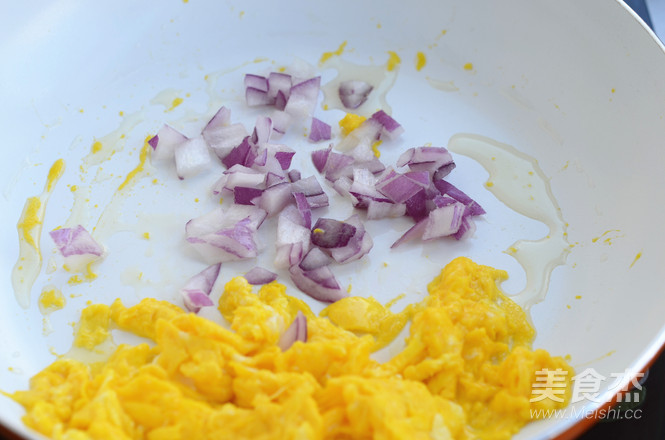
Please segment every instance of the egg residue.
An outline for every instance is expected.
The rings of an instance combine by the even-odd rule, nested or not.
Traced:
[[[383,365],[369,357],[377,343],[372,330],[393,318],[370,300],[355,299],[333,304],[326,312],[329,318],[315,316],[304,302],[286,294],[286,287],[273,281],[255,292],[242,276],[229,280],[219,302],[219,310],[230,325],[230,329],[164,301],[148,298],[129,308],[117,300],[110,306],[94,305],[83,312],[76,344],[89,347],[109,337],[109,324],[152,341],[133,346],[120,344],[106,362],[89,364],[62,357],[30,379],[30,389],[9,395],[26,408],[24,423],[42,434],[59,439],[144,439],[217,438],[287,439],[358,438],[507,439],[530,420],[530,410],[563,407],[569,398],[572,370],[563,359],[529,347],[535,334],[523,311],[500,290],[498,285],[508,274],[461,257],[452,261],[428,286],[429,295],[407,313],[412,322],[404,350]],[[537,371],[547,369],[568,371],[566,402],[531,399]],[[298,341],[283,352],[277,342],[299,311],[307,317],[307,342]],[[352,314],[365,300],[366,315]]]
[[[41,194],[27,199],[17,225],[17,229],[19,240],[19,257],[13,268],[11,278],[16,299],[20,306],[25,309],[29,308],[31,289],[42,268],[42,256],[40,246],[40,241],[46,207],[57,183],[64,173],[65,163],[63,159],[59,159],[54,162],[49,171],[47,179]]]

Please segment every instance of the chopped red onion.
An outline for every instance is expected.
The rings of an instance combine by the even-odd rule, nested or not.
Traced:
[[[63,257],[68,257],[78,255],[91,255],[99,257],[104,253],[104,249],[91,235],[82,225],[78,225],[74,228],[63,228],[52,230],[49,234]]]
[[[394,248],[407,241],[419,237],[423,240],[429,240],[442,237],[449,236],[465,236],[472,234],[475,227],[464,215],[466,207],[461,203],[448,197],[442,197],[437,199],[438,205],[435,209],[431,210],[428,215],[420,220],[396,241],[390,248]]]
[[[299,264],[301,269],[305,270],[305,271],[317,269],[323,266],[326,266],[333,262],[332,258],[318,247],[312,247]]]
[[[358,215],[354,214],[343,222],[354,226],[356,230],[354,235],[349,240],[345,246],[334,248],[330,250],[330,254],[335,261],[342,264],[354,261],[360,259],[370,251],[373,246],[373,241],[370,235],[366,231],[364,226]]]
[[[225,171],[220,178],[214,185],[212,189],[213,194],[219,194],[224,190],[232,192],[237,186],[246,187],[254,187],[263,188],[265,185],[266,177],[265,173],[237,164]]]
[[[288,178],[280,174],[277,174],[272,172],[268,172],[266,175],[266,185],[265,183],[266,188],[269,188],[273,186],[277,185],[281,183],[288,183]]]
[[[281,169],[286,171],[290,168],[293,157],[296,151],[284,145],[278,144],[270,144],[270,148],[273,150],[273,154],[279,163],[281,167]]]
[[[312,217],[311,212],[311,208],[304,193],[300,192],[292,192],[297,208],[301,214],[305,222],[304,227],[311,228],[311,223]]]
[[[307,320],[304,314],[300,311],[298,311],[294,320],[291,324],[280,337],[278,344],[281,350],[284,351],[288,350],[296,341],[307,342]]]
[[[210,266],[192,277],[188,280],[180,291],[183,298],[184,304],[187,310],[194,313],[198,313],[200,308],[215,305],[209,296],[216,281],[219,275],[221,262]]]
[[[419,182],[412,179],[405,175],[397,173],[391,173],[391,174],[378,181],[375,188],[382,194],[389,198],[394,203],[402,203],[414,196],[415,194],[424,189],[423,185]]]
[[[247,87],[245,90],[245,96],[247,104],[249,107],[258,106],[270,105],[274,104],[275,100],[268,97],[267,91],[260,90],[256,88],[252,87]]]
[[[249,284],[256,285],[267,284],[277,279],[277,274],[274,273],[264,268],[256,266],[247,272],[244,277],[248,282]]]
[[[380,123],[382,127],[381,134],[381,139],[386,138],[390,140],[394,139],[401,135],[405,129],[390,116],[382,110],[379,110],[372,115],[371,119],[375,120]]]
[[[464,211],[464,204],[457,202],[439,207],[431,211],[428,215],[428,219],[422,237],[423,240],[430,240],[436,238],[453,235],[458,231],[462,222],[462,218]]]
[[[338,91],[341,102],[347,109],[356,109],[362,105],[367,100],[368,96],[373,89],[373,86],[363,81],[355,80],[348,80],[340,83]]]
[[[266,92],[268,91],[268,79],[263,76],[252,74],[245,74],[244,83],[245,87],[250,87]]]
[[[404,216],[406,213],[406,203],[397,203],[369,200],[367,203],[367,220],[375,220],[385,218],[395,218]]]
[[[353,169],[353,180],[349,192],[359,201],[355,206],[361,209],[366,209],[370,201],[391,202],[391,200],[376,190],[376,184],[377,178],[372,173],[365,169]]]
[[[345,176],[342,176],[333,182],[333,189],[339,194],[343,197],[351,202],[353,206],[359,205],[359,201],[352,193],[351,195],[350,190],[352,183],[351,179]]]
[[[444,180],[436,180],[434,183],[435,187],[439,190],[442,195],[447,195],[463,204],[469,208],[469,215],[475,216],[485,214],[486,212],[481,206],[470,197],[452,184]]]
[[[281,94],[283,98],[285,104],[289,96],[292,85],[292,79],[291,75],[279,72],[271,72],[268,77],[267,82],[267,90],[269,98],[275,98]]]
[[[287,182],[283,182],[270,186],[262,192],[258,200],[254,201],[254,204],[260,208],[266,211],[269,217],[276,215],[289,204],[293,202],[291,185]]]
[[[325,179],[334,182],[340,177],[354,172],[352,166],[356,160],[351,156],[334,152],[331,152],[328,157],[325,168]]]
[[[315,167],[319,173],[323,174],[330,154],[332,150],[332,144],[328,148],[314,151],[311,153],[312,161]]]
[[[253,146],[249,143],[249,135],[243,139],[241,143],[235,147],[222,159],[222,162],[228,169],[237,164],[248,166],[252,165],[253,159],[256,155],[254,152],[252,155],[252,150]]]
[[[227,126],[230,124],[231,111],[226,106],[222,106],[210,120],[206,125],[202,131],[202,133],[214,131]]]
[[[277,137],[283,135],[287,131],[289,127],[293,122],[293,117],[278,107],[277,106],[278,102],[275,103],[277,111],[272,112],[271,116],[270,116],[273,123],[273,137]]]
[[[426,171],[432,174],[442,168],[453,169],[449,167],[454,166],[454,162],[452,157],[448,150],[442,147],[418,147],[411,148],[404,152],[397,160],[397,166],[401,167],[407,164],[412,171]]]
[[[278,110],[285,110],[288,99],[288,96],[281,90],[277,92],[277,93],[274,100],[274,107]],[[279,129],[275,129],[275,131],[280,131]],[[285,131],[281,131],[282,135]]]
[[[291,87],[290,94],[285,106],[284,111],[297,118],[302,119],[309,117],[314,111],[318,98],[320,87],[320,75],[306,80]]]
[[[153,138],[149,139],[149,143],[153,149],[151,156],[151,160],[169,160],[173,158],[177,147],[187,141],[188,139],[185,135],[166,124],[164,124]]]
[[[416,222],[426,217],[428,212],[427,205],[427,198],[425,190],[421,190],[410,198],[405,201],[406,215],[412,217]]]
[[[333,219],[327,218],[319,218],[312,229],[311,238],[311,242],[318,247],[329,249],[343,247],[347,245],[349,241],[356,233],[356,227],[350,224]]]
[[[299,170],[294,169],[288,171],[288,177],[291,182],[296,182],[300,180],[301,178],[301,174]]]
[[[261,196],[264,190],[258,188],[237,186],[234,189],[234,203],[242,205],[254,205],[253,201]]]
[[[292,183],[293,193],[300,192],[304,194],[311,209],[328,206],[329,202],[328,198],[318,181],[314,176],[311,176]]]
[[[195,138],[189,139],[175,148],[175,160],[177,176],[181,179],[188,178],[198,174],[210,166],[211,160],[210,155],[206,141],[200,136]]]
[[[285,269],[300,263],[310,249],[310,228],[306,226],[305,220],[296,206],[292,205],[287,205],[280,213],[278,217],[276,248],[275,266],[280,269]]]
[[[370,160],[357,162],[353,164],[353,168],[360,168],[365,169],[369,171],[373,174],[383,173],[386,169],[385,165],[376,157],[372,157]]]
[[[238,260],[256,257],[258,255],[257,230],[267,215],[265,211],[257,207],[242,205],[233,205],[225,210],[221,207],[187,222],[185,230],[186,234],[186,241],[199,252],[206,261],[213,263]]]
[[[309,140],[313,142],[318,142],[322,140],[331,140],[331,126],[328,124],[314,117],[313,117],[310,129]]]
[[[253,145],[260,146],[270,141],[270,137],[272,132],[272,121],[269,117],[263,116],[259,116],[256,121],[254,130],[250,139],[250,141]]]
[[[332,271],[328,266],[324,266],[311,270],[304,270],[297,265],[289,267],[289,272],[292,280],[299,289],[311,297],[317,300],[331,303],[348,296],[348,295],[339,285]]]
[[[202,131],[202,135],[208,144],[213,150],[220,160],[223,160],[230,152],[233,148],[241,144],[242,142],[248,135],[247,131],[244,125],[240,123],[236,123],[230,125],[211,128],[207,127]]]
[[[459,230],[453,235],[457,240],[461,240],[466,238],[472,236],[476,229],[476,224],[472,221],[468,215],[463,215],[463,218]]]

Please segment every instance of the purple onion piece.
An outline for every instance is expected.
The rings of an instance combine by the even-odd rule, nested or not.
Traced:
[[[253,200],[261,196],[264,190],[257,188],[236,186],[234,189],[234,201],[236,204],[247,205],[254,205]]]
[[[284,101],[284,105],[288,98],[292,84],[292,79],[291,75],[279,72],[271,72],[267,79],[267,87],[268,97],[275,98],[279,95],[283,96]]]
[[[183,298],[185,306],[189,311],[196,313],[203,307],[215,305],[209,297],[216,280],[220,274],[221,262],[208,267],[192,277],[186,282],[180,292]]]
[[[194,313],[198,313],[202,307],[206,307],[213,306],[214,302],[210,298],[209,296],[199,291],[195,290],[189,291],[191,290],[181,289],[181,294],[185,308],[189,311]]]
[[[230,168],[236,164],[245,165],[248,160],[252,146],[249,141],[249,135],[243,139],[241,143],[232,149],[224,159],[222,159],[222,163],[227,167],[225,168]]]
[[[60,253],[65,257],[77,255],[91,255],[99,257],[103,254],[104,249],[81,224],[73,228],[62,228],[54,230],[49,233]]]
[[[298,209],[293,205],[289,205],[281,211],[278,218],[276,246],[275,267],[282,269],[287,269],[292,266],[299,264],[309,251],[310,247],[310,236],[311,232],[309,228],[305,227],[305,221]]]
[[[338,91],[341,102],[347,109],[356,109],[364,103],[373,89],[373,86],[366,82],[357,80],[348,80],[340,83]]]
[[[373,220],[385,218],[395,218],[404,216],[406,213],[406,203],[398,203],[375,201],[371,200],[367,202],[367,220]]]
[[[469,208],[469,215],[475,216],[485,214],[486,212],[478,203],[462,191],[452,184],[444,180],[436,180],[434,183],[435,187],[439,190],[442,195],[447,195],[463,204]]]
[[[311,238],[312,243],[317,246],[325,249],[340,248],[348,245],[349,241],[356,233],[356,227],[350,224],[329,218],[319,218],[312,229]]]
[[[452,157],[448,150],[442,147],[418,147],[411,148],[404,152],[398,159],[397,166],[400,167],[408,165],[411,171],[426,171],[433,174],[442,168],[452,170],[451,166],[454,162]]]
[[[381,131],[381,138],[394,139],[403,133],[404,131],[403,127],[396,121],[390,116],[382,110],[379,110],[372,115],[371,119],[378,121],[381,125],[383,127]]]
[[[329,266],[323,266],[316,269],[306,271],[296,265],[289,268],[289,274],[296,287],[314,299],[325,302],[331,303],[348,296],[346,292],[342,290]]]
[[[295,151],[292,150],[288,151],[276,151],[274,155],[281,167],[281,169],[286,171],[290,168],[293,156],[295,155]]]
[[[328,158],[332,150],[332,144],[328,148],[314,151],[311,153],[312,161],[315,167],[319,173],[324,173],[324,169],[325,169]]]
[[[298,311],[294,320],[291,324],[280,337],[278,344],[281,350],[284,351],[288,350],[296,341],[307,342],[307,320],[304,314],[300,311]]]
[[[299,119],[303,119],[311,116],[314,111],[317,102],[320,89],[320,76],[318,76],[301,82],[291,87],[290,91],[290,95],[284,109],[285,112]]]
[[[396,174],[377,183],[376,188],[379,192],[389,198],[394,203],[402,203],[414,196],[417,193],[423,189],[423,185],[404,175],[400,174]]]
[[[256,285],[267,284],[277,279],[277,274],[274,273],[264,268],[256,266],[247,272],[244,277],[248,282],[249,284]]]
[[[226,209],[219,207],[208,213],[187,222],[185,229],[186,241],[207,261],[211,263],[239,260],[256,257],[258,255],[257,230],[267,215],[265,211],[254,206],[238,205],[232,205]]]
[[[292,192],[297,207],[305,222],[305,227],[311,228],[311,223],[312,219],[311,208],[304,193],[300,192]]]
[[[251,87],[261,91],[268,92],[268,79],[263,76],[252,74],[246,74],[244,78],[244,84],[246,88]]]
[[[211,127],[206,127],[202,132],[202,136],[213,150],[220,160],[223,160],[230,152],[233,148],[241,144],[244,138],[248,136],[247,130],[242,123],[235,123],[227,126]]]
[[[453,203],[436,208],[429,213],[428,218],[422,237],[423,240],[430,240],[436,238],[448,236],[455,234],[459,229],[462,222],[465,206],[459,202],[453,202]]]
[[[259,116],[256,121],[254,130],[250,139],[250,142],[254,145],[261,146],[266,143],[270,141],[270,137],[272,132],[272,121],[269,117],[263,116]]]
[[[270,186],[262,192],[260,197],[254,204],[265,211],[269,217],[276,215],[284,209],[287,205],[293,201],[291,185],[287,182],[283,182]]]
[[[311,270],[317,269],[323,266],[326,266],[333,262],[332,258],[318,247],[314,247],[308,252],[299,264],[300,268],[306,271]]]
[[[208,131],[214,131],[221,128],[230,125],[231,110],[226,107],[222,106],[209,121],[206,125],[202,131],[202,133]]]
[[[253,87],[247,87],[245,91],[245,97],[247,105],[251,107],[258,106],[271,105],[275,103],[275,98],[269,98],[267,92]]]
[[[405,201],[406,209],[406,215],[411,217],[417,222],[426,217],[428,213],[426,201],[427,201],[426,192],[425,190],[421,190],[410,198]]]
[[[188,139],[185,135],[165,123],[153,138],[149,142],[153,149],[151,156],[151,160],[171,160],[174,156],[176,148],[188,140]]]
[[[208,168],[211,163],[211,158],[207,143],[201,135],[195,138],[189,139],[176,147],[174,154],[177,175],[181,179],[189,178],[198,174]]]
[[[289,179],[292,183],[301,180],[301,173],[299,170],[295,169],[288,171],[288,175]]]
[[[313,142],[318,142],[322,140],[331,140],[331,126],[328,124],[314,117],[313,117],[310,129],[309,140]]]
[[[355,234],[350,238],[346,246],[331,249],[330,254],[335,261],[341,264],[343,264],[358,260],[368,253],[373,246],[373,241],[370,235],[366,231],[364,226],[358,215],[354,214],[343,222],[354,226],[356,229]]]

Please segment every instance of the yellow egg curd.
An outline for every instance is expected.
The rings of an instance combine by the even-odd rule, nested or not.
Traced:
[[[80,346],[89,347],[107,338],[110,326],[150,339],[151,343],[119,346],[106,362],[90,364],[66,358],[59,359],[31,379],[29,391],[18,391],[9,396],[25,407],[24,423],[42,434],[57,439],[299,439],[507,439],[530,421],[531,410],[561,408],[568,403],[572,370],[562,358],[550,356],[545,350],[531,350],[534,332],[522,310],[499,290],[498,283],[507,278],[506,272],[477,264],[466,258],[456,258],[429,285],[426,299],[395,314],[372,298],[351,297],[333,304],[316,317],[304,302],[286,294],[286,287],[275,282],[262,286],[256,294],[244,278],[236,277],[227,282],[218,307],[231,329],[162,301],[147,299],[128,309],[117,299],[111,306],[97,305],[83,313],[76,340]],[[562,399],[535,399],[533,392],[539,371],[556,370],[566,372],[566,392]],[[283,352],[277,343],[299,311],[307,318],[307,340],[296,342]],[[380,364],[370,354],[393,338],[411,321],[405,347],[389,361]]]

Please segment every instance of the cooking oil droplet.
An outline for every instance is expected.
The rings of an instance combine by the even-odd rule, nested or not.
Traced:
[[[453,136],[449,142],[449,150],[469,157],[480,163],[488,172],[490,185],[484,185],[495,197],[515,212],[545,224],[549,229],[549,234],[538,240],[519,240],[511,245],[506,252],[517,260],[526,272],[526,287],[511,298],[525,309],[543,300],[546,296],[551,274],[555,267],[564,264],[570,248],[567,238],[567,225],[562,216],[561,210],[551,190],[549,179],[544,173],[534,158],[509,145],[500,143],[488,138],[471,134],[458,134]]]

